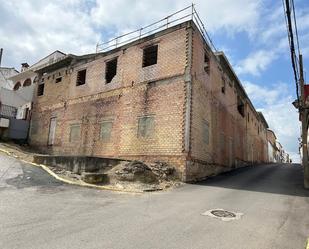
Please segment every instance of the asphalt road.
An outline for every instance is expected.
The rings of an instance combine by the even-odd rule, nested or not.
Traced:
[[[139,194],[125,194],[79,187],[64,184],[56,180],[39,168],[22,163],[15,159],[0,154],[0,249],[80,249],[96,248],[109,249],[119,248],[140,249],[238,249],[304,249],[309,233],[309,192],[302,188],[302,171],[300,166],[276,165],[251,167],[242,169],[213,178],[198,184],[188,184],[176,189],[164,192]],[[227,221],[202,215],[206,210],[220,208],[230,211],[244,213],[240,220]]]

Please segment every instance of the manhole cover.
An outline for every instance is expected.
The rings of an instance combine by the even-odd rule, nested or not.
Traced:
[[[211,213],[216,216],[218,217],[222,217],[233,218],[237,216],[233,213],[228,211],[222,210],[212,210]]]
[[[209,216],[211,217],[220,219],[224,221],[236,220],[240,219],[243,214],[241,213],[233,212],[221,209],[211,209],[213,210],[209,210],[203,213],[202,214],[202,215]]]

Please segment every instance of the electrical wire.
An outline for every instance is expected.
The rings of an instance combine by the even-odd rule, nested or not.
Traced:
[[[292,68],[293,70],[296,87],[296,93],[298,102],[300,100],[299,93],[299,85],[298,87],[299,81],[299,69],[298,71],[299,66],[296,54],[295,55],[294,36],[293,30],[291,17],[290,4],[289,0],[285,0],[285,6],[284,4],[284,0],[282,0],[283,6],[285,13],[287,29],[289,42],[291,56]],[[297,42],[298,42],[298,37],[296,38]],[[296,24],[296,19],[295,22]]]

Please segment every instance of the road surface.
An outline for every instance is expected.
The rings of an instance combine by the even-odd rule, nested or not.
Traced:
[[[176,189],[163,192],[139,194],[126,194],[92,189],[68,185],[57,181],[41,169],[21,162],[16,159],[0,154],[0,249],[7,249],[84,249],[93,248],[112,249],[116,248],[141,249],[250,249],[304,249],[309,235],[309,191],[302,189],[302,168],[298,165],[268,165],[245,168],[210,179],[199,184],[188,184]],[[244,214],[239,220],[226,221],[201,214],[210,209],[221,209]]]

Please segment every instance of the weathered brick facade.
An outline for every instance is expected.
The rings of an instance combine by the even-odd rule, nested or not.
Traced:
[[[192,20],[176,26],[108,52],[82,56],[69,55],[62,60],[37,70],[40,84],[44,84],[44,94],[35,98],[30,137],[31,144],[51,153],[62,154],[87,155],[151,161],[165,161],[175,166],[181,178],[186,181],[198,179],[239,166],[249,162],[267,162],[266,123],[255,110],[223,54],[215,54],[210,50]],[[158,45],[157,60],[153,65],[143,67],[143,50],[152,45]],[[106,62],[117,58],[117,72],[109,84],[105,80]],[[86,69],[86,83],[76,86],[78,71]],[[238,98],[241,98],[243,105],[243,117],[239,112]],[[52,118],[56,123],[55,130],[50,125]],[[61,77],[61,81],[56,84],[56,79]]]

